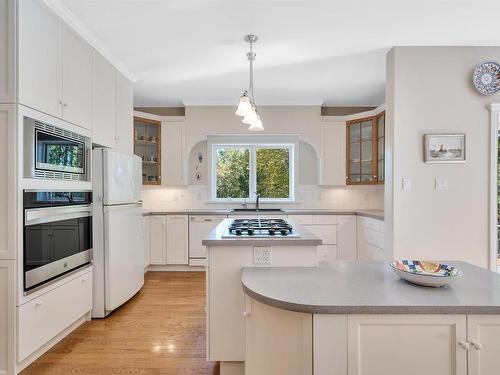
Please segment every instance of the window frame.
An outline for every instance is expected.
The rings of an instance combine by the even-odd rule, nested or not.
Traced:
[[[217,142],[212,144],[211,153],[211,201],[219,203],[231,203],[256,202],[255,193],[257,190],[257,175],[256,177],[257,168],[256,151],[259,149],[287,149],[289,160],[289,172],[288,170],[289,180],[288,189],[289,193],[287,198],[269,198],[261,197],[259,201],[269,203],[286,203],[295,202],[295,166],[296,162],[295,153],[296,144],[291,142],[283,143],[267,142],[245,143],[247,142],[240,143],[238,142],[224,143]],[[216,171],[217,165],[217,151],[220,149],[227,149],[230,148],[240,148],[249,149],[249,198],[217,198],[217,175]]]

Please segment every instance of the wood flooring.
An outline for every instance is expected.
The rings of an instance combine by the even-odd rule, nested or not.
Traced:
[[[218,364],[207,362],[205,358],[205,275],[201,272],[148,272],[145,276],[145,286],[136,296],[105,319],[93,320],[82,325],[23,371],[21,375],[103,374],[171,375],[194,374],[219,374]]]

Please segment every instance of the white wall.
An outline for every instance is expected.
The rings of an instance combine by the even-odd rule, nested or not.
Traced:
[[[387,237],[386,244],[394,249],[394,258],[410,258],[448,260],[463,260],[484,267],[488,267],[488,208],[489,166],[489,134],[490,116],[487,104],[500,101],[500,95],[485,97],[476,92],[471,81],[472,71],[477,64],[486,60],[500,61],[500,47],[395,47],[389,52],[387,60],[386,117],[386,146],[387,160],[393,159],[393,164],[387,163],[385,201]],[[440,133],[465,133],[467,138],[467,160],[465,164],[424,164],[423,159],[423,134]],[[446,177],[449,181],[449,191],[434,190],[434,177]],[[401,187],[402,178],[410,178],[412,186],[411,191],[403,191]]]
[[[292,206],[296,208],[304,207],[309,208],[383,208],[383,187],[379,186],[343,187],[322,187],[314,185],[299,185],[296,198],[300,203]],[[259,111],[264,124],[265,130],[258,134],[298,134],[301,141],[307,141],[319,154],[320,146],[320,106],[261,106]],[[235,107],[229,106],[197,106],[186,107],[185,128],[185,140],[187,156],[196,144],[206,140],[208,134],[249,134],[248,126],[241,123],[241,119],[234,114]],[[170,188],[148,187],[144,188],[144,205],[146,209],[155,208],[208,208],[228,205],[208,203],[209,198],[209,190],[207,185],[189,185],[191,186]]]

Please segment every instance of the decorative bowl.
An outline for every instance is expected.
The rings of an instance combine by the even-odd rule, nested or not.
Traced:
[[[463,275],[463,272],[456,268],[442,263],[430,261],[406,260],[395,260],[388,263],[392,269],[399,277],[408,282],[414,284],[431,287],[443,287],[448,285],[459,277]]]

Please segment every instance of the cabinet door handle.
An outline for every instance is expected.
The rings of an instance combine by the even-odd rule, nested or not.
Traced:
[[[457,343],[464,349],[467,350],[471,349],[470,348],[470,344],[467,342],[462,340]]]
[[[478,343],[480,342],[471,341],[470,343],[473,347],[473,348],[477,350],[481,350],[482,348],[482,344]]]
[[[86,276],[85,278],[84,276],[81,280],[82,283],[85,283],[87,280]]]
[[[68,105],[65,101],[63,104],[64,107],[67,107]]]
[[[250,316],[250,312],[248,312],[244,311],[243,314],[244,317],[249,317]]]
[[[42,305],[44,303],[40,300],[38,301],[36,301],[34,305],[36,306],[34,307],[38,307]]]

